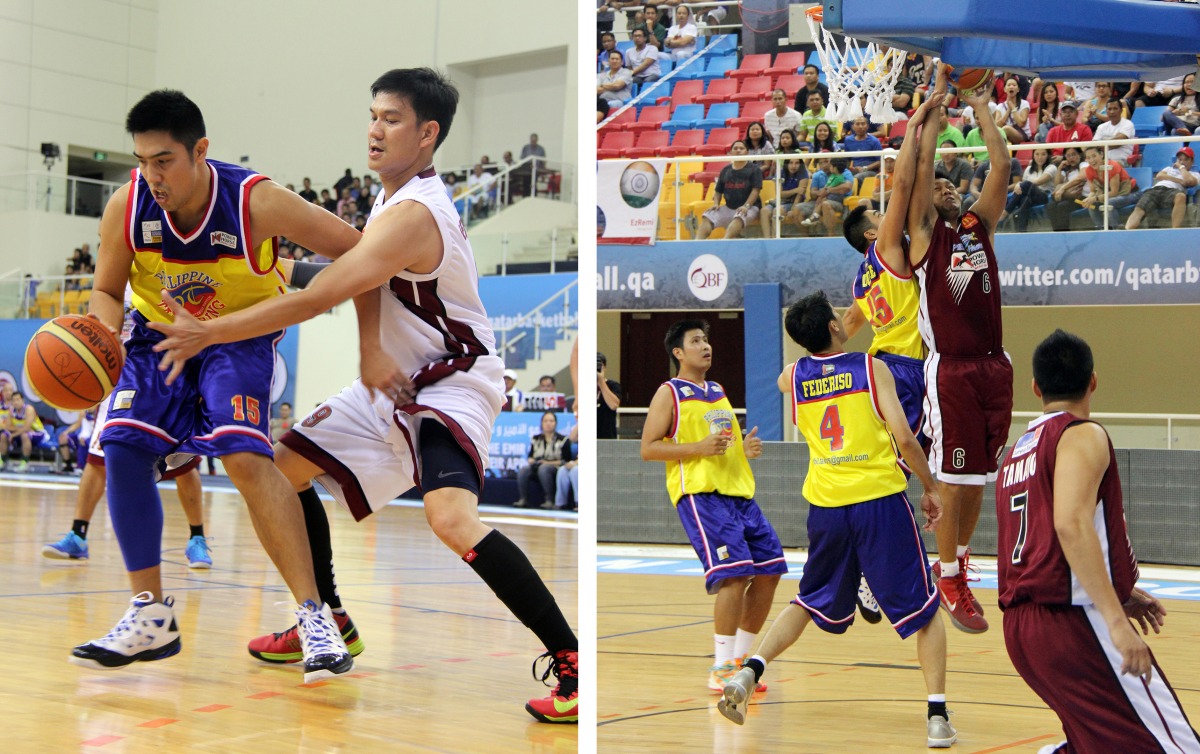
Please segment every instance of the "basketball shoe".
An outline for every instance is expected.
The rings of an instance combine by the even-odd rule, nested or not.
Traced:
[[[871,624],[876,624],[881,621],[882,615],[878,604],[864,576],[860,576],[860,582],[856,598],[859,611],[864,620]]]
[[[304,683],[311,683],[319,679],[345,673],[353,668],[354,661],[346,646],[328,605],[323,603],[319,608],[311,599],[296,608],[297,630],[303,654]]]
[[[740,667],[738,659],[722,664],[714,664],[710,669],[710,673],[708,683],[708,688],[713,691],[721,692]]]
[[[577,723],[578,681],[578,650],[561,650],[553,653],[547,652],[535,659],[533,666],[533,677],[545,684],[552,673],[558,681],[548,697],[529,700],[524,708],[539,721],[547,723]],[[539,679],[537,671],[538,662],[544,658],[550,658],[550,663]]]
[[[949,748],[957,741],[957,732],[945,717],[938,715],[927,718],[927,748]]]
[[[195,569],[210,569],[212,566],[211,552],[205,536],[194,536],[189,539],[185,552],[190,568]]]
[[[965,571],[960,568],[960,573],[952,577],[941,577],[940,561],[934,564],[933,573],[939,594],[941,607],[946,610],[954,627],[968,633],[981,633],[988,630],[988,622],[976,608],[974,598],[968,585]]]
[[[79,536],[73,531],[68,531],[58,542],[45,545],[42,549],[42,556],[53,559],[87,560],[89,556],[87,541]]]
[[[70,662],[95,669],[115,669],[140,661],[153,661],[176,655],[181,649],[180,633],[173,613],[174,598],[168,597],[162,602],[156,602],[150,592],[142,592],[131,599],[130,607],[118,624],[104,637],[74,648]]]
[[[1052,744],[1041,747],[1038,751],[1038,754],[1054,754],[1064,748],[1068,742],[1067,741],[1063,741],[1056,744]]]
[[[969,547],[963,556],[957,558],[959,565],[960,574],[966,574],[966,582],[979,581],[979,577],[970,575],[979,571],[978,567],[970,565],[969,560],[971,551]],[[982,606],[973,593],[969,591],[970,597],[975,609],[981,616],[985,614]],[[935,578],[940,578],[941,571],[940,560],[934,562],[933,571]]]
[[[751,655],[749,652],[735,659],[736,668],[739,670],[744,667],[746,662],[750,659]],[[755,690],[758,692],[766,692],[768,688],[766,684],[760,680],[757,684]]]
[[[304,659],[296,624],[282,632],[273,633],[257,637],[248,643],[248,652],[256,658],[269,663],[294,663]],[[365,645],[348,614],[334,612],[333,618],[339,629],[343,640],[351,656],[357,657],[365,649]]]
[[[718,710],[726,718],[739,725],[744,725],[746,708],[755,688],[755,681],[753,669],[748,668],[739,669],[723,688],[723,696],[718,702]]]

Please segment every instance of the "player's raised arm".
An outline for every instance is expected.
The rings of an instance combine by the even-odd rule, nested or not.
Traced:
[[[666,439],[675,420],[673,391],[671,387],[664,384],[656,392],[649,407],[641,439],[641,456],[643,461],[672,461],[723,454],[728,447],[734,444],[733,439],[720,434],[710,434],[702,441],[691,443],[675,443]]]
[[[945,92],[935,91],[918,107],[909,121],[908,132],[913,138],[904,138],[894,165],[891,194],[884,217],[880,225],[876,241],[876,253],[880,255],[885,263],[894,270],[905,271],[909,266],[903,245],[903,237],[906,229],[910,202],[912,198],[919,140],[917,129],[929,120],[929,113],[936,113],[945,99]]]
[[[1107,624],[1114,644],[1123,656],[1122,673],[1146,677],[1151,669],[1151,652],[1129,621],[1109,577],[1104,555],[1094,522],[1097,504],[1097,492],[1110,460],[1107,437],[1103,427],[1089,422],[1071,426],[1063,432],[1057,446],[1054,474],[1054,520],[1055,532],[1073,574],[1078,580]]]
[[[910,240],[909,261],[913,267],[922,261],[927,252],[937,214],[933,199],[934,166],[937,145],[937,130],[926,127],[921,129],[919,140],[919,148],[911,195],[908,205],[907,227]],[[939,62],[934,93],[946,93],[948,84],[948,68]]]
[[[990,169],[983,185],[980,197],[969,209],[977,214],[987,228],[990,235],[994,238],[995,230],[1006,204],[1011,172],[1011,160],[1003,132],[990,118],[979,118],[979,125],[987,149]],[[978,112],[988,112],[988,98],[986,93],[967,101]]]
[[[89,311],[115,332],[121,332],[124,320],[124,297],[134,256],[125,237],[125,219],[131,184],[127,183],[112,194],[106,206],[100,225],[100,245],[97,251],[96,265],[91,296],[89,300]]]
[[[852,339],[857,332],[867,323],[867,319],[857,304],[852,303],[845,311],[842,317],[843,328],[846,335],[847,339]],[[903,268],[907,269],[907,259]],[[790,392],[790,388],[783,392]]]
[[[897,395],[893,376],[885,363],[878,359],[871,357],[870,362],[874,384],[875,395],[882,416],[900,451],[905,464],[918,476],[925,490],[921,500],[921,507],[927,518],[926,530],[932,530],[940,519],[942,507],[936,483],[929,467],[923,450],[910,429],[907,418]]]

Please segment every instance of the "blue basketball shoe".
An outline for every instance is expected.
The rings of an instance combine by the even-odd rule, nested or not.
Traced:
[[[210,569],[212,565],[211,551],[204,536],[196,536],[191,537],[186,548],[186,555],[190,569]]]
[[[87,560],[89,556],[87,542],[73,531],[69,531],[58,542],[45,545],[42,549],[42,556],[53,559]]]

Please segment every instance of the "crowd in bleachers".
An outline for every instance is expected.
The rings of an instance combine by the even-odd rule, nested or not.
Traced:
[[[818,53],[788,52],[739,56],[735,36],[704,36],[680,3],[629,12],[630,40],[621,40],[609,30],[598,34],[598,157],[604,158],[697,157],[796,154],[798,159],[779,163],[748,160],[761,169],[762,181],[754,187],[737,175],[747,161],[670,163],[660,198],[659,239],[676,239],[676,201],[680,206],[680,238],[703,238],[721,227],[726,238],[756,233],[774,237],[774,217],[780,217],[782,235],[837,235],[843,210],[886,196],[888,177],[879,178],[881,157],[799,158],[803,154],[880,151],[898,147],[907,130],[906,120],[931,85],[933,66],[928,56],[906,55],[889,104],[897,121],[884,126],[866,117],[841,122],[828,115],[830,96]],[[1102,149],[1094,158],[1069,144],[1160,136],[1192,136],[1200,127],[1200,108],[1192,74],[1163,82],[1052,82],[998,71],[986,115],[961,106],[953,96],[939,114],[939,146],[977,148],[971,152],[942,158],[937,170],[955,183],[969,202],[989,169],[977,118],[991,117],[1011,144],[1046,143],[1049,150],[1015,149],[1010,199],[1001,230],[1104,228],[1105,172],[1109,185],[1107,227],[1138,228],[1150,220],[1173,227],[1197,224],[1200,207],[1195,201],[1200,178],[1185,143],[1109,146],[1107,169]],[[672,12],[677,23],[658,37],[659,17]],[[657,50],[656,73],[648,75],[647,50]],[[609,1],[607,7],[620,9],[630,4]],[[670,45],[673,35],[690,44]]]

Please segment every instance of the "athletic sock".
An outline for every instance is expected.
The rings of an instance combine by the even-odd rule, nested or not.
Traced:
[[[109,473],[107,481],[107,493],[111,522],[128,571],[132,572],[156,566],[161,562],[163,511],[155,479],[158,456],[155,452],[119,442],[104,443],[106,466],[112,470],[120,469],[120,473]]]
[[[714,664],[718,666],[732,663],[735,657],[735,651],[736,637],[733,635],[728,635],[714,634]]]
[[[315,579],[319,596],[333,610],[340,613],[344,612],[337,589],[332,558],[331,536],[327,516],[318,494],[313,486],[298,493],[303,511],[312,557]]]
[[[554,652],[565,650],[578,651],[578,641],[552,595],[528,559],[518,546],[497,530],[492,530],[466,554],[463,558],[515,616],[537,636],[547,650]]]
[[[965,557],[969,548],[969,545],[957,545],[956,548],[956,558],[960,559]]]
[[[80,538],[86,540],[90,522],[86,520],[76,519],[72,525],[72,531]]]
[[[189,525],[190,531],[190,537],[204,537],[204,530],[203,523],[199,525]]]
[[[734,655],[739,658],[748,654],[752,648],[757,637],[757,633],[752,633],[739,628],[736,634]]]
[[[949,719],[947,707],[944,699],[944,695],[932,695],[927,704],[927,718],[931,718],[934,716],[940,716],[947,720]],[[940,701],[934,701],[933,696],[941,696]]]
[[[960,568],[957,559],[950,562],[941,561],[940,566],[940,572],[941,578],[951,578],[959,575]]]
[[[750,668],[754,673],[756,683],[759,681],[765,672],[765,661],[761,656],[755,655],[747,660],[744,666],[746,668]]]

